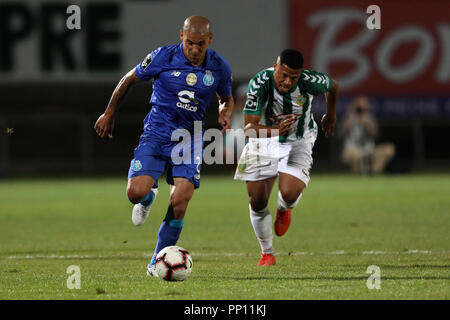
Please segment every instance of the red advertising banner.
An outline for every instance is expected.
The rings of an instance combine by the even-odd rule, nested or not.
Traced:
[[[290,46],[301,51],[305,59],[305,67],[328,73],[340,83],[341,91],[347,93],[378,94],[450,94],[450,0],[419,1],[397,0],[386,1],[346,0],[341,1],[325,0],[304,1],[298,0],[290,0],[289,7],[290,29]]]

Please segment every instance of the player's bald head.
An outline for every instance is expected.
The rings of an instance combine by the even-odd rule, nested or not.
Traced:
[[[187,18],[184,22],[183,27],[180,31],[180,39],[183,45],[183,51],[186,58],[195,66],[200,65],[204,60],[206,53],[207,48],[212,41],[213,36],[210,30],[210,23],[208,19],[202,16],[194,15]]]
[[[195,15],[188,17],[184,22],[183,27],[183,31],[188,31],[189,33],[198,34],[207,34],[211,32],[210,23],[210,21],[206,18],[202,16],[196,15]]]

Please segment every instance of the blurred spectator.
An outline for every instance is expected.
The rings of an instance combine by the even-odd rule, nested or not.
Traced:
[[[364,96],[358,96],[353,101],[348,108],[345,118],[341,127],[344,140],[344,144],[342,153],[341,160],[350,167],[352,172],[356,174],[369,174],[376,175],[382,173],[388,163],[395,154],[395,146],[391,143],[375,144],[375,139],[378,135],[378,126],[374,118],[370,113],[370,103],[368,98]]]

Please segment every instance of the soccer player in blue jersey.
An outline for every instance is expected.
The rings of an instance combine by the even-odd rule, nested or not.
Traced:
[[[144,120],[144,129],[129,168],[127,192],[129,201],[133,203],[132,220],[135,225],[142,225],[145,221],[158,192],[157,185],[158,178],[166,170],[167,182],[170,186],[170,203],[164,220],[161,225],[154,254],[147,269],[147,275],[154,276],[154,264],[157,253],[165,247],[176,244],[181,232],[187,207],[195,189],[199,187],[203,144],[203,134],[196,135],[194,121],[203,121],[208,105],[216,94],[219,101],[219,116],[218,121],[223,127],[223,132],[231,127],[231,116],[234,106],[234,101],[231,93],[232,87],[231,70],[229,64],[216,52],[208,48],[213,36],[210,29],[210,22],[203,16],[191,16],[186,19],[180,32],[181,43],[158,48],[147,55],[145,59],[122,78],[113,93],[105,112],[98,119],[94,127],[99,136],[112,138],[115,117],[119,106],[130,86],[142,81],[153,79],[153,91],[150,101],[151,110]],[[187,141],[179,151],[179,137],[186,134],[195,139],[181,139]],[[171,137],[175,133],[175,142]],[[183,160],[179,161],[180,154]]]

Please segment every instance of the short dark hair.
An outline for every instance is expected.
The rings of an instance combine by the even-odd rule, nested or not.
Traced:
[[[299,69],[303,67],[303,55],[298,50],[292,49],[284,49],[280,54],[280,64],[284,64],[290,68],[295,69]]]

